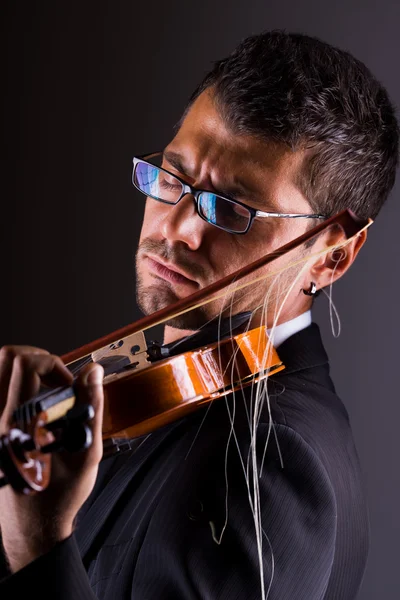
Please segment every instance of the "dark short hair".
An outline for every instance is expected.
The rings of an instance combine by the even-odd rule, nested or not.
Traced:
[[[348,207],[361,217],[376,217],[394,184],[398,157],[399,130],[393,106],[385,89],[370,72],[365,65],[350,54],[312,37],[275,30],[246,38],[227,58],[217,61],[191,96],[185,114],[197,97],[206,89],[212,87],[217,105],[227,125],[237,134],[250,134],[266,140],[282,143],[294,150],[308,149],[300,180],[300,186],[315,212],[332,215]]]

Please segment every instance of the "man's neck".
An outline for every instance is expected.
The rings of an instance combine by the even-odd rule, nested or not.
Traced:
[[[175,328],[170,326],[166,325],[164,331],[164,339],[163,341],[164,345],[172,343],[180,339],[193,335],[197,330],[187,330]]]
[[[271,322],[266,325],[269,330],[274,326],[275,329],[279,327],[276,334],[276,340],[280,340],[283,337],[290,337],[283,332],[295,330],[298,324],[303,328],[301,323],[306,323],[305,327],[308,325],[311,319],[311,315],[310,308],[296,314],[286,314],[275,323]],[[181,339],[192,335],[196,333],[196,330],[187,330],[175,328],[167,325],[164,330],[164,344],[170,344]],[[251,329],[261,326],[261,318],[254,315],[249,324]],[[281,327],[281,325],[285,325],[287,323],[287,327]],[[302,318],[306,313],[308,316]],[[300,319],[297,322],[296,319]]]

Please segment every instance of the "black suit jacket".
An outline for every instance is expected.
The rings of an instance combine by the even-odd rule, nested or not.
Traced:
[[[336,394],[329,373],[329,367],[317,325],[313,325],[289,338],[279,349],[279,354],[288,368],[268,380],[273,428],[266,402],[259,420],[256,447],[252,446],[249,430],[249,412],[252,406],[251,392],[215,402],[209,411],[204,410],[158,431],[141,441],[135,450],[102,461],[94,491],[80,511],[75,533],[19,572],[2,580],[0,598],[14,598],[35,588],[43,598],[73,599],[132,600],[254,600],[262,598],[259,555],[262,555],[263,587],[270,600],[350,600],[355,598],[364,572],[368,545],[368,519],[358,460],[346,411]],[[253,450],[257,453],[259,472],[267,443],[261,476],[253,476],[251,458]],[[260,505],[255,498],[253,481],[259,486]],[[254,514],[258,509],[261,517],[261,529]],[[246,471],[251,485],[249,493],[245,480]]]

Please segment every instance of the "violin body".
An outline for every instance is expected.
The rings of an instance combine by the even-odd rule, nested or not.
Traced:
[[[274,347],[270,344],[265,327],[259,327],[215,343],[152,363],[142,363],[140,367],[112,373],[106,376],[103,382],[104,394],[103,439],[115,438],[133,438],[142,436],[187,415],[203,405],[240,388],[256,382],[284,368]],[[71,395],[47,408],[41,418],[50,423],[63,417],[74,404],[75,398],[71,387]]]
[[[107,376],[104,381],[105,400],[103,422],[103,438],[118,437],[139,437],[182,417],[207,403],[266,377],[285,368],[276,351],[269,342],[265,327],[260,327],[214,344],[157,362],[141,370]]]

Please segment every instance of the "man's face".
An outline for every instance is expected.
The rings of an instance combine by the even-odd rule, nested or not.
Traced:
[[[137,255],[137,293],[139,306],[148,315],[216,281],[304,233],[311,226],[308,219],[256,218],[247,234],[237,235],[226,232],[202,220],[197,214],[193,197],[187,194],[178,204],[171,206],[148,198]],[[182,178],[195,187],[230,196],[259,210],[286,213],[312,213],[311,207],[296,184],[303,159],[302,153],[258,140],[251,136],[234,134],[228,129],[214,104],[211,92],[206,89],[192,105],[177,134],[164,151],[163,167]],[[171,324],[184,329],[196,329],[215,316],[224,308],[233,313],[252,310],[262,303],[271,280],[235,293],[230,308],[228,299],[214,301],[209,305],[181,317]],[[309,300],[301,291],[301,287],[309,287],[309,278],[303,274],[285,303],[280,321],[292,318],[307,308]],[[269,297],[269,308],[275,310],[279,298],[283,295],[294,275],[292,268],[281,277],[279,285],[274,285]],[[296,256],[293,252],[262,270],[271,272],[293,260]],[[260,275],[260,270],[249,279]]]

